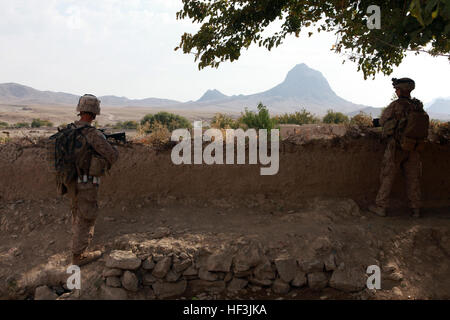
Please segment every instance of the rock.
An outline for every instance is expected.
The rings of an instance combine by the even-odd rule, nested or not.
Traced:
[[[206,270],[212,272],[229,272],[231,268],[233,257],[230,253],[225,252],[223,253],[213,254],[209,256],[206,260],[205,267]]]
[[[392,291],[395,296],[400,298],[403,297],[403,293],[399,287],[394,287],[393,286]]]
[[[399,281],[403,280],[403,274],[400,272],[395,272],[390,274],[389,274],[385,276],[386,279],[394,281]]]
[[[153,290],[156,296],[160,299],[164,299],[168,298],[182,295],[186,290],[187,285],[187,281],[183,280],[175,283],[165,283],[157,282],[152,285]]]
[[[123,271],[123,270],[115,268],[114,269],[106,268],[103,271],[102,275],[105,277],[120,277],[122,275]]]
[[[155,283],[157,280],[154,276],[148,273],[146,273],[145,275],[144,273],[143,280],[143,285],[148,286],[149,286]]]
[[[341,291],[348,292],[357,292],[363,290],[366,286],[366,279],[365,274],[360,270],[354,269],[352,270],[338,270],[334,271],[331,278],[329,283],[330,287],[334,288]]]
[[[337,269],[336,260],[335,261],[335,256],[334,254],[330,254],[325,260],[324,262],[325,270],[328,271],[333,271]]]
[[[106,260],[106,266],[109,268],[114,268],[126,270],[137,270],[141,265],[141,261],[133,252],[129,251],[125,251],[115,250],[117,251],[112,251]]]
[[[169,236],[171,233],[170,229],[166,227],[159,227],[151,234],[152,236],[152,238],[157,239],[163,238]]]
[[[211,282],[213,281],[197,280],[193,280],[189,282],[189,286],[190,290],[194,293],[201,293],[206,292],[215,293],[219,293],[225,290],[226,286],[224,281],[217,281]]]
[[[139,283],[137,276],[133,273],[129,271],[125,271],[122,277],[122,285],[125,289],[133,292],[137,292]]]
[[[186,269],[183,273],[183,276],[196,276],[198,275],[198,271],[195,267],[195,266],[192,265]]]
[[[266,260],[265,262],[259,265],[254,269],[253,273],[255,277],[256,278],[262,280],[271,280],[275,279],[276,275],[273,269],[269,260]]]
[[[192,261],[187,259],[183,260],[174,262],[173,266],[173,270],[178,273],[180,273],[184,271],[192,265]]]
[[[297,271],[297,264],[295,260],[296,259],[288,258],[280,258],[275,260],[275,265],[277,269],[278,273],[280,277],[284,282],[288,283],[294,279],[296,275]]]
[[[58,297],[58,295],[51,290],[48,286],[41,286],[36,288],[34,296],[34,300],[56,300]]]
[[[122,286],[120,278],[115,276],[113,277],[108,277],[106,280],[106,285],[110,287],[119,288]]]
[[[272,287],[273,292],[277,294],[287,294],[290,290],[290,288],[289,284],[285,282],[281,279],[276,279],[273,284]]]
[[[306,273],[305,273],[301,271],[297,271],[297,273],[294,279],[292,280],[291,285],[299,288],[304,286],[307,284],[307,280]]]
[[[166,279],[167,282],[174,282],[178,281],[179,277],[180,279],[180,274],[175,272],[176,271],[170,270],[167,274],[165,279]]]
[[[102,300],[127,300],[128,296],[126,291],[122,288],[117,288],[109,287],[105,285],[103,285],[100,292],[100,296]]]
[[[151,270],[154,269],[155,265],[154,261],[153,263],[153,259],[151,256],[149,257],[143,261],[142,265],[143,269],[147,270]]]
[[[316,272],[308,274],[307,279],[308,277],[308,284],[311,289],[316,290],[320,290],[325,288],[328,284],[328,279],[327,275],[323,272]]]
[[[249,246],[242,248],[233,259],[234,263],[234,272],[240,272],[249,270],[251,268],[256,266],[266,260],[264,256],[262,248],[260,244],[253,241]]]
[[[237,278],[233,278],[229,284],[228,285],[227,289],[230,291],[238,291],[245,288],[248,284],[248,281],[244,279]]]
[[[170,269],[171,268],[172,260],[170,257],[165,257],[158,261],[153,270],[152,275],[157,278],[159,278],[161,279],[165,277]]]
[[[298,259],[298,265],[300,266],[301,270],[305,272],[306,273],[310,273],[323,272],[324,270],[324,263],[321,261],[317,259],[308,260]]]
[[[252,277],[249,279],[250,283],[251,283],[258,286],[267,287],[272,285],[273,281],[268,279],[266,280],[259,279]]]
[[[214,281],[218,280],[218,275],[208,271],[205,269],[200,269],[198,273],[198,275],[201,280],[210,281]]]

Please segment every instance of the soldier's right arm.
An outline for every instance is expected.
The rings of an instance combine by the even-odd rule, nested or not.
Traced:
[[[88,142],[96,152],[106,159],[111,167],[118,159],[119,154],[116,148],[115,148],[108,142],[103,134],[99,131],[95,129],[90,131],[86,134],[86,138]]]
[[[380,119],[380,125],[383,126],[386,122],[388,120],[394,116],[394,111],[396,103],[396,101],[394,101],[383,111],[381,116]]]

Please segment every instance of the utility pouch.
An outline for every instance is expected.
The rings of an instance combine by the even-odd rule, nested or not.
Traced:
[[[101,177],[105,175],[107,166],[107,162],[106,160],[95,155],[93,155],[91,159],[91,161],[89,171],[89,176],[96,177]]]

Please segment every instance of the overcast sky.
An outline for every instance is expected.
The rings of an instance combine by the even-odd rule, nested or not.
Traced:
[[[30,86],[40,90],[60,91],[78,94],[115,95],[136,98],[152,97],[173,99],[181,101],[196,100],[208,89],[217,89],[227,95],[255,93],[266,90],[283,81],[288,71],[297,64],[303,63],[322,72],[335,92],[342,97],[355,103],[383,107],[389,102],[393,94],[390,78],[407,76],[416,79],[417,88],[413,95],[426,102],[438,97],[450,97],[449,86],[450,63],[445,57],[434,58],[424,54],[417,56],[410,54],[391,77],[378,76],[376,80],[364,81],[362,73],[358,73],[356,65],[350,62],[342,65],[342,57],[330,51],[335,38],[332,34],[322,34],[311,37],[289,38],[282,46],[269,52],[262,48],[255,47],[245,51],[238,62],[222,64],[218,70],[209,68],[199,71],[193,56],[174,51],[183,32],[193,32],[197,28],[188,21],[177,21],[175,15],[181,6],[181,0],[21,0],[0,0],[0,83],[14,82]]]

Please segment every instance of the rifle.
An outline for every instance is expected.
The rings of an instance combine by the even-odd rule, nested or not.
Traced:
[[[107,130],[103,129],[99,129],[103,134],[107,140],[110,139],[112,139],[116,141],[117,143],[122,142],[125,144],[126,144],[126,136],[125,132],[115,133],[109,134],[105,132]]]

